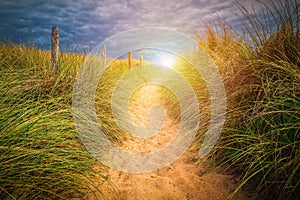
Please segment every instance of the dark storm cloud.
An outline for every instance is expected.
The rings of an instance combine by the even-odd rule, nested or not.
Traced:
[[[174,29],[186,33],[193,33],[201,30],[201,25],[205,22],[213,20],[218,16],[229,21],[234,19],[234,14],[237,10],[233,0],[184,0],[165,1],[159,0],[108,0],[94,1],[90,0],[76,1],[66,0],[68,1],[56,0],[45,1],[31,0],[12,1],[6,0],[1,0],[0,5],[1,9],[0,14],[0,28],[1,36],[5,38],[11,37],[13,41],[20,42],[29,41],[33,40],[34,44],[40,47],[50,48],[51,26],[58,26],[60,37],[62,49],[78,47],[82,49],[95,46],[106,38],[118,32],[134,28],[151,27],[164,27]],[[246,6],[257,6],[249,0],[243,1]]]

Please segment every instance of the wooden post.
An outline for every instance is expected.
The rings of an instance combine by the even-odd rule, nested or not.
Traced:
[[[128,52],[128,58],[129,68],[131,71],[132,65],[132,52]]]
[[[141,53],[140,58],[140,65],[144,64],[143,63],[143,55]]]
[[[103,64],[105,67],[106,63],[106,46],[107,45],[103,44],[102,49],[102,58]]]
[[[59,59],[59,40],[58,29],[56,27],[52,27],[52,40],[51,57],[51,70],[53,74],[56,74],[58,69]]]

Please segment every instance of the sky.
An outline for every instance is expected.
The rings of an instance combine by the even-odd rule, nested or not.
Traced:
[[[238,29],[237,16],[240,12],[237,6],[237,3],[241,4],[247,8],[259,11],[262,4],[255,0],[49,0],[45,1],[35,0],[0,0],[0,25],[1,41],[9,40],[19,43],[30,43],[40,48],[49,49],[51,45],[51,26],[57,26],[59,33],[61,50],[70,51],[88,51],[109,37],[118,33],[136,28],[153,27],[161,27],[179,31],[186,34],[195,35],[203,30],[203,24],[209,22],[214,22],[221,18],[232,24]]]

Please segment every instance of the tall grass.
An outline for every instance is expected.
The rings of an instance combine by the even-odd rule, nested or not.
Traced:
[[[84,55],[62,54],[60,58],[60,69],[56,77],[51,77],[50,64],[50,53],[46,51],[41,51],[34,48],[7,44],[1,44],[0,49],[0,138],[0,199],[67,199],[77,197],[82,197],[89,193],[102,193],[98,189],[97,185],[106,180],[105,176],[93,169],[95,165],[101,166],[101,164],[89,155],[78,138],[73,119],[71,105],[72,89],[76,74],[84,58]]]
[[[298,199],[300,190],[300,156],[299,152],[300,142],[300,64],[299,2],[295,1],[288,1],[284,3],[277,1],[266,7],[262,18],[253,18],[254,14],[249,12],[244,7],[240,7],[243,14],[244,24],[243,29],[245,34],[238,34],[225,24],[221,24],[222,30],[218,31],[213,27],[209,27],[206,36],[198,36],[199,45],[206,49],[214,59],[222,74],[226,89],[228,104],[227,120],[222,137],[215,151],[215,157],[219,164],[228,166],[228,170],[234,171],[241,174],[241,183],[235,192],[248,183],[253,184],[259,197],[263,199]],[[274,24],[267,27],[266,24]]]

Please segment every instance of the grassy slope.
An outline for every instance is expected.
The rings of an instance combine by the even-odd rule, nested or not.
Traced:
[[[280,4],[282,10],[272,11],[268,16],[278,17],[276,19],[270,18],[268,22],[277,24],[274,30],[265,26],[265,22],[252,18],[245,9],[244,16],[248,20],[244,28],[247,37],[238,35],[231,30],[229,26],[222,24],[218,26],[222,31],[217,31],[212,27],[208,27],[206,37],[198,37],[199,44],[211,54],[222,73],[228,98],[228,107],[227,120],[223,135],[215,152],[216,160],[222,165],[227,164],[231,170],[241,173],[242,183],[236,191],[245,184],[252,181],[260,198],[267,199],[299,199],[300,184],[300,156],[299,152],[300,142],[300,56],[299,5],[290,0],[290,10],[285,10],[284,6]]]
[[[50,52],[41,51],[34,48],[12,45],[0,45],[0,108],[1,112],[0,129],[0,193],[1,199],[11,198],[12,199],[62,199],[74,197],[81,197],[85,194],[98,189],[95,184],[104,180],[100,173],[93,171],[92,166],[98,163],[86,152],[78,139],[71,111],[71,93],[76,70],[84,57],[79,55],[63,54],[61,57],[61,70],[55,78],[51,77],[49,68]]]

